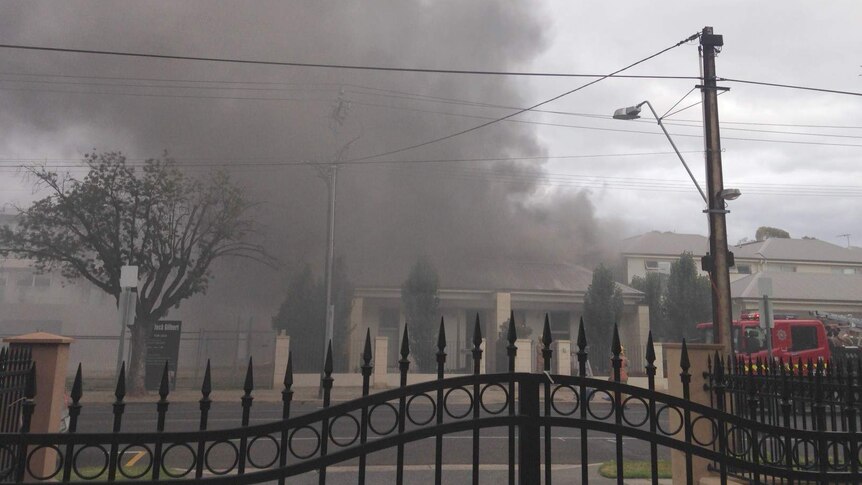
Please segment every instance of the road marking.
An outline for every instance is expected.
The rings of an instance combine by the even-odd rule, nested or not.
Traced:
[[[126,467],[131,467],[135,465],[146,453],[145,451],[139,451],[133,457],[129,459],[125,466]]]

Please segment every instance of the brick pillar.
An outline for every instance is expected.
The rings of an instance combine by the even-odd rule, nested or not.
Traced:
[[[32,418],[30,432],[37,434],[58,432],[62,412],[64,408],[65,384],[69,351],[69,345],[74,339],[42,332],[23,335],[3,339],[10,347],[27,346],[31,348],[32,358],[36,368],[36,380],[35,411]],[[38,476],[48,476],[56,470],[57,456],[55,449],[43,448],[33,454],[28,467]],[[27,472],[28,481],[35,481]]]
[[[691,366],[689,370],[691,377],[690,387],[690,401],[710,406],[710,391],[704,389],[705,380],[703,374],[707,369],[707,359],[713,357],[716,351],[722,352],[723,346],[714,344],[688,344],[687,349]],[[681,343],[663,343],[663,349],[667,363],[668,394],[683,398],[683,389],[680,376]],[[686,483],[685,455],[682,451],[672,450],[671,455],[673,483]],[[699,483],[700,479],[710,475],[707,469],[710,461],[693,455],[692,460],[693,483]],[[702,426],[703,419],[699,425],[693,428],[693,441],[692,446],[697,446],[695,438],[703,442],[710,442],[712,430],[707,426]],[[669,411],[670,421],[669,429],[675,429],[680,425],[680,417],[674,412]],[[675,437],[682,442],[685,438],[683,426]],[[693,422],[699,415],[692,413],[691,418]]]
[[[386,388],[387,384],[388,348],[389,338],[382,336],[375,337],[373,360],[374,365],[372,379],[373,377],[373,387],[378,388]]]
[[[284,331],[280,331],[276,338],[274,356],[274,367],[272,384],[272,388],[278,390],[283,389],[283,381],[288,359],[290,348],[290,336]]]

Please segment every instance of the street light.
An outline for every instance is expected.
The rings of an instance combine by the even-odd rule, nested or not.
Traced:
[[[632,120],[640,118],[641,107],[646,103],[674,150],[707,206],[708,202],[706,195],[699,185],[676,145],[663,125],[662,120],[657,114],[649,101],[644,101],[636,105],[618,109],[614,113],[613,118],[620,120]]]
[[[640,118],[641,106],[647,105],[678,157],[707,206],[705,212],[711,217],[719,213],[722,215],[727,213],[725,201],[737,199],[741,194],[740,189],[723,189],[710,187],[711,195],[715,195],[717,206],[711,207],[708,198],[698,183],[677,147],[662,123],[663,118],[659,117],[649,101],[644,101],[636,105],[618,109],[614,113],[613,118],[620,120],[632,120]],[[728,337],[728,343],[719,338],[723,319],[719,316],[721,301],[730,302],[731,297],[729,283],[723,291],[716,282],[719,278],[714,258],[711,254],[704,258],[704,268],[708,268],[712,282],[713,312],[713,329],[715,342],[722,341],[728,350],[732,351],[732,342]],[[727,248],[726,232],[718,234],[713,229],[712,223],[710,223],[710,248],[720,247]],[[733,260],[732,253],[728,252],[727,266],[733,266]],[[726,278],[727,268],[722,268],[723,274]],[[715,244],[722,237],[722,245]],[[727,332],[729,336],[730,330],[728,326]],[[725,325],[732,325],[729,321]]]

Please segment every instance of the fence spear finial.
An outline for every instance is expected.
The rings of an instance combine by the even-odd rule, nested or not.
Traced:
[[[401,346],[400,353],[402,360],[406,360],[409,356],[410,352],[408,329],[407,325],[405,324],[403,333]]]
[[[371,365],[371,361],[373,357],[372,352],[371,342],[370,335],[370,328],[368,328],[366,334],[362,358],[363,360],[363,365],[367,366]]]
[[[683,372],[687,374],[690,367],[690,362],[687,347],[686,339],[682,339],[682,345],[680,362],[680,366]]]
[[[577,345],[579,349],[579,352],[585,353],[587,345],[587,337],[586,339],[583,317],[581,317],[579,322],[579,326],[577,340]]]
[[[206,364],[205,372],[202,384],[201,391],[203,397],[206,398],[210,395],[212,390],[211,377],[211,363],[209,357]]]
[[[477,312],[475,320],[473,336],[473,344],[475,348],[479,348],[481,346],[482,338],[480,320],[479,313]]]
[[[437,343],[438,353],[442,353],[446,346],[446,337],[445,332],[444,317],[441,316],[441,318],[438,333],[438,338]]]
[[[73,404],[77,404],[80,400],[82,396],[82,366],[79,362],[76,372],[73,384],[71,389],[70,396]]]
[[[248,396],[254,388],[253,381],[253,358],[249,356],[247,371],[244,383],[243,389]]]
[[[648,333],[647,345],[645,358],[648,364],[652,365],[655,361],[656,357],[653,338],[651,330]]]
[[[552,336],[550,326],[549,314],[545,313],[543,332],[542,337],[542,341],[543,345],[546,349],[551,347],[552,340]]]
[[[334,368],[333,364],[332,347],[332,342],[330,338],[327,346],[327,350],[325,358],[324,372],[327,377],[331,376]]]
[[[507,339],[510,345],[514,345],[514,344],[517,339],[517,334],[515,326],[515,319],[513,310],[511,310],[507,335]]]
[[[169,393],[169,363],[166,359],[164,366],[159,389],[158,393],[162,401],[166,399]]]
[[[613,329],[612,348],[611,347],[612,354],[616,357],[620,357],[622,351],[622,347],[619,335],[618,326],[615,322]]]
[[[126,365],[124,360],[121,364],[120,370],[117,381],[115,391],[115,395],[117,402],[122,402],[126,393]]]
[[[292,352],[289,351],[288,356],[286,368],[284,376],[283,383],[285,390],[290,390],[292,386],[293,382],[292,357]]]

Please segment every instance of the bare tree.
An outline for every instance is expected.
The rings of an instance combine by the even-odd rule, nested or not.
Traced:
[[[138,265],[140,282],[138,290],[135,320],[132,326],[131,354],[128,373],[130,392],[144,393],[144,368],[147,350],[146,341],[154,323],[187,298],[206,291],[213,276],[210,270],[213,262],[221,257],[242,257],[266,263],[272,262],[261,246],[244,241],[253,231],[252,221],[246,217],[251,205],[224,172],[215,172],[205,180],[187,177],[167,155],[133,166],[120,152],[88,153],[83,160],[89,172],[81,179],[42,168],[30,170],[36,184],[50,193],[46,197],[19,211],[18,225],[0,228],[0,252],[32,259],[38,271],[58,270],[69,279],[83,278],[120,301],[120,270],[123,265]]]

